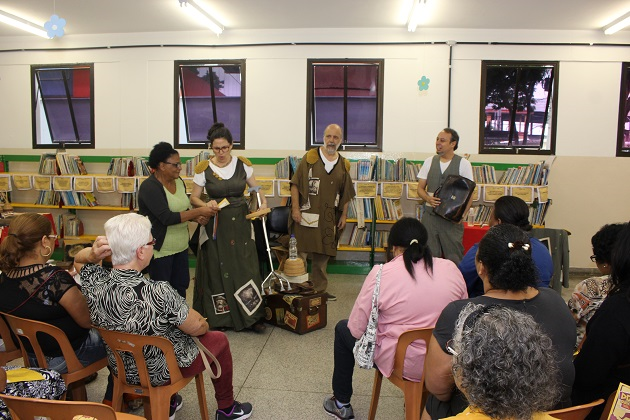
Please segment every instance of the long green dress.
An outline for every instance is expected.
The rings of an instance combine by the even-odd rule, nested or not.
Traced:
[[[216,200],[219,204],[225,197],[231,204],[221,209],[217,215],[211,219],[205,227],[209,239],[202,244],[198,254],[193,302],[193,308],[208,318],[211,328],[224,327],[233,328],[238,331],[251,326],[264,316],[264,307],[260,291],[261,280],[259,270],[256,245],[252,235],[251,222],[246,219],[248,208],[244,193],[246,185],[246,174],[243,162],[239,160],[236,165],[235,174],[229,179],[222,179],[208,166],[204,172],[206,180],[205,190],[210,200]]]

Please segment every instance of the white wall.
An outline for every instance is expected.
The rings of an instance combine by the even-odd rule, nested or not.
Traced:
[[[246,58],[246,156],[278,157],[304,153],[306,106],[306,59],[311,58],[385,58],[385,81],[383,135],[384,156],[390,158],[405,157],[422,160],[434,152],[433,141],[437,132],[447,125],[449,109],[448,85],[449,69],[449,47],[445,45],[318,45],[223,46],[232,42],[284,42],[288,40],[330,42],[420,41],[417,35],[397,34],[377,30],[366,35],[355,31],[338,30],[325,33],[306,31],[253,34],[237,33],[221,38],[222,47],[209,46],[0,52],[0,144],[5,154],[40,154],[31,149],[30,64],[95,62],[96,150],[80,151],[84,155],[146,155],[154,143],[173,138],[174,81],[172,61],[181,59]],[[626,47],[598,46],[456,45],[452,47],[452,91],[450,101],[450,125],[459,131],[462,140],[459,152],[472,154],[472,162],[501,162],[530,163],[541,159],[534,156],[478,155],[480,76],[481,60],[560,60],[556,159],[550,179],[550,194],[554,202],[547,219],[547,226],[571,230],[572,267],[590,267],[590,236],[604,223],[629,220],[630,198],[625,180],[630,178],[630,161],[615,157],[621,62],[630,60],[630,49]],[[434,39],[552,42],[601,42],[599,34],[508,31],[497,33],[480,31],[432,33]],[[165,34],[124,35],[120,36],[69,38],[62,47],[136,44],[156,44],[166,41],[197,44],[209,41],[197,35]],[[0,39],[0,48],[39,48],[40,41],[22,38],[18,40]],[[416,82],[424,75],[431,79],[429,91],[419,92]],[[193,156],[196,151],[184,150],[183,156]],[[364,155],[352,152],[351,158]]]

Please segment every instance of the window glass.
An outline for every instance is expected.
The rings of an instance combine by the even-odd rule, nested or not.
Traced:
[[[93,64],[79,64],[77,65],[38,66],[31,66],[33,101],[32,117],[33,125],[33,144],[34,148],[58,147],[63,146],[73,148],[94,148],[94,122],[93,77]]]
[[[308,60],[308,106],[307,149],[322,144],[324,130],[330,124],[338,124],[343,128],[344,143],[346,147],[381,151],[382,144],[383,60]]]
[[[222,122],[231,131],[235,148],[241,149],[245,148],[244,131],[245,123],[244,112],[245,108],[244,87],[245,60],[221,60],[219,61],[175,61],[175,71],[177,76],[176,99],[175,143],[177,147],[190,148],[206,147],[208,130],[216,122]]]
[[[545,63],[537,62],[503,62],[483,61],[482,66],[481,112],[482,118],[480,122],[480,153],[554,154],[555,150],[555,127],[558,63],[554,62]]]
[[[619,122],[618,133],[617,156],[630,156],[630,63],[623,63],[622,66],[621,89],[620,98]]]

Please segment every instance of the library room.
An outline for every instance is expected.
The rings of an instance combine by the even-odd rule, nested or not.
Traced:
[[[556,359],[541,385],[550,387],[544,402],[517,385],[531,416],[601,400],[586,418],[600,418],[619,408],[615,397],[630,380],[630,374],[612,363],[611,348],[627,357],[630,340],[609,339],[628,335],[627,319],[616,330],[591,315],[602,304],[610,313],[630,314],[629,301],[610,302],[630,289],[624,247],[630,213],[630,27],[630,1],[533,0],[529,3],[451,0],[340,1],[262,0],[7,0],[0,3],[0,334],[3,339],[0,412],[20,416],[21,404],[104,419],[117,413],[144,418],[289,419],[459,418],[467,406],[484,418],[517,418],[467,400],[465,371],[457,352],[466,352],[466,337],[457,337],[456,321],[466,310],[461,302],[507,305],[503,323],[524,313],[550,340]],[[160,335],[167,351],[135,356],[114,343],[152,338]],[[26,324],[54,330],[70,348],[44,340],[11,337]],[[542,314],[510,306],[513,301],[561,305]],[[44,380],[57,394],[25,393],[33,382]],[[611,360],[594,375],[590,359]],[[406,357],[402,338],[411,330],[426,332],[409,338]],[[560,320],[571,325],[569,334],[560,335]],[[570,364],[575,345],[583,349]],[[119,376],[121,359],[129,371]]]

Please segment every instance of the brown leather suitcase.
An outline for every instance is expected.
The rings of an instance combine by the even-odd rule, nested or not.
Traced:
[[[299,294],[274,293],[265,296],[265,314],[266,322],[279,327],[298,334],[304,334],[325,327],[327,323],[327,293]]]

